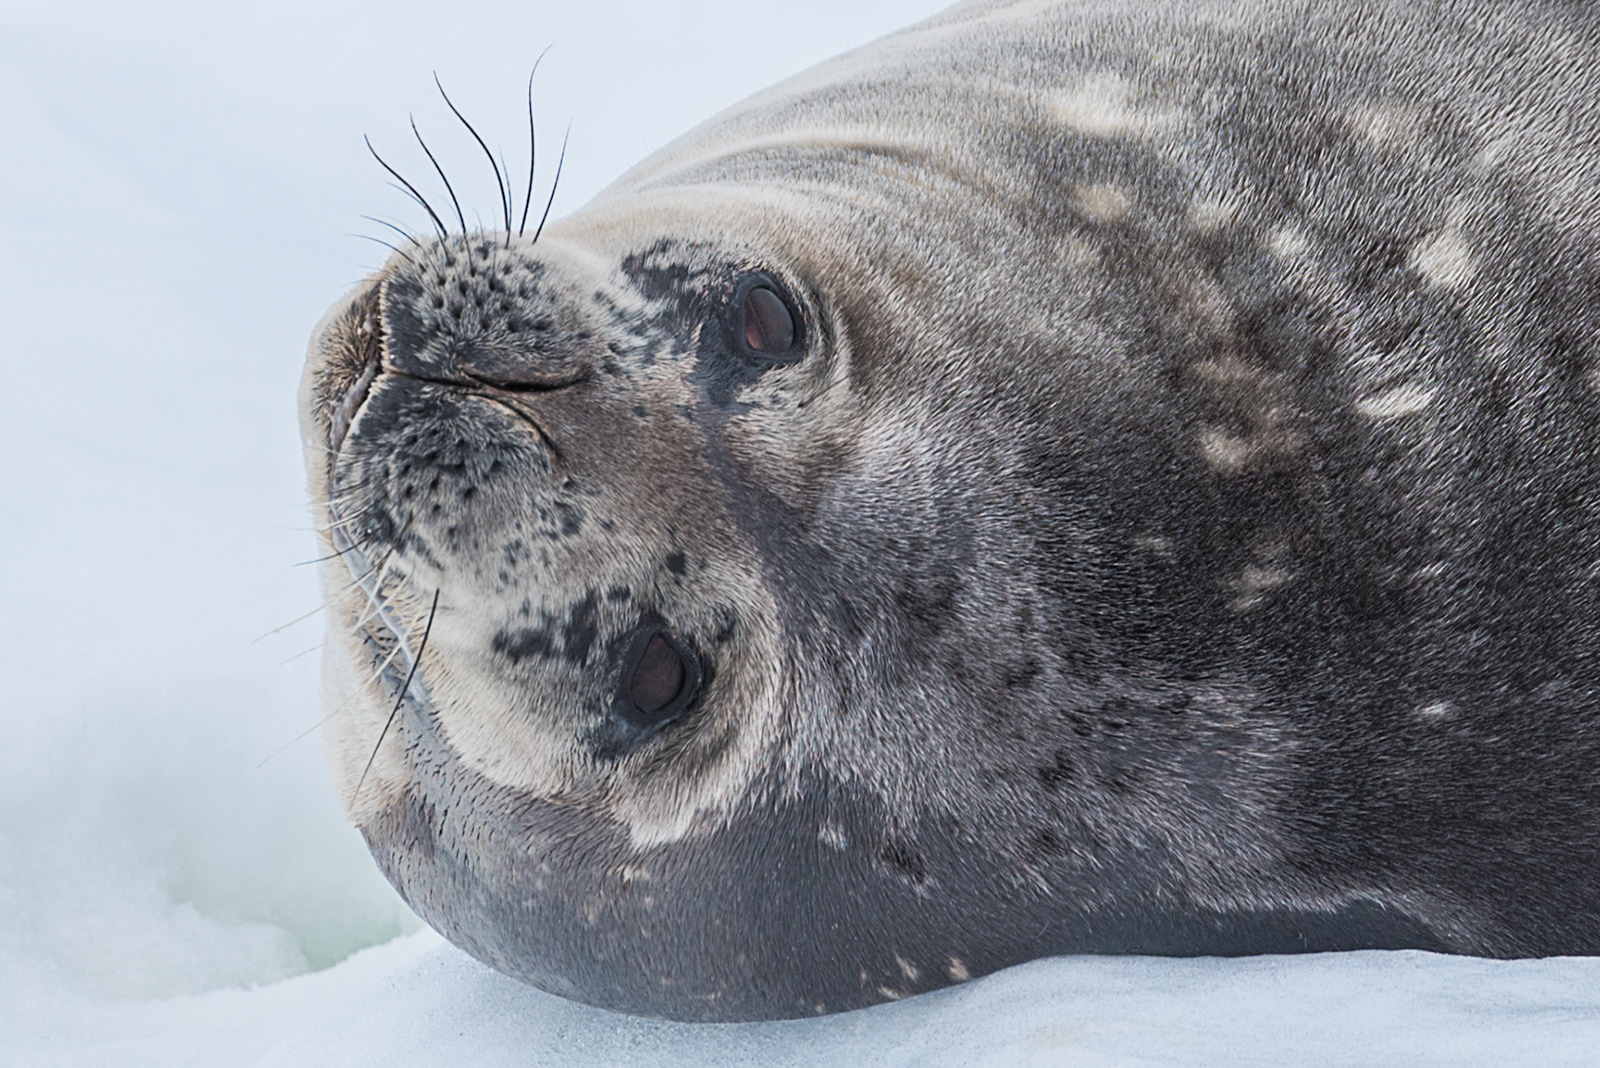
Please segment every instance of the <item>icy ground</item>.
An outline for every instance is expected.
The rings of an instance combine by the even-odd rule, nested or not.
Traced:
[[[1447,958],[1412,952],[1336,954],[1223,961],[1138,958],[1068,958],[1036,962],[957,988],[865,1011],[815,1020],[739,1025],[687,1025],[615,1015],[539,993],[491,971],[424,931],[356,955],[333,968],[249,991],[229,989],[162,1001],[105,1005],[67,1027],[31,1027],[0,1056],[3,1063],[168,1068],[258,1065],[264,1068],[395,1068],[470,1065],[474,1068],[609,1068],[619,1065],[803,1068],[820,1065],[1130,1068],[1136,1066],[1296,1067],[1595,1065],[1600,1044],[1600,959],[1504,962]]]
[[[1488,962],[1401,954],[1234,961],[1068,960],[1036,963],[956,990],[841,1018],[772,1025],[689,1027],[619,1017],[552,999],[485,971],[418,928],[341,819],[317,751],[316,662],[321,629],[307,520],[293,403],[305,338],[325,307],[387,253],[349,233],[385,236],[363,213],[421,222],[365,154],[362,133],[419,181],[428,171],[405,122],[412,110],[471,206],[494,203],[487,167],[431,91],[432,70],[517,171],[523,164],[523,84],[536,54],[553,43],[538,80],[545,190],[567,119],[573,134],[555,214],[571,211],[635,159],[712,112],[790,72],[933,11],[940,0],[831,0],[753,6],[740,0],[561,0],[218,3],[214,0],[0,0],[0,703],[0,1066],[725,1064],[1579,1064],[1600,1057],[1600,961]]]

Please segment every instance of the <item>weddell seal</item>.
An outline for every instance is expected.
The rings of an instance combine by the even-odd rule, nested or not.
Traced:
[[[543,234],[507,228],[414,240],[331,311],[315,334],[302,394],[307,457],[328,546],[327,736],[340,787],[379,864],[410,904],[459,947],[525,982],[595,1005],[689,1020],[775,1018],[852,1009],[1061,953],[1225,954],[1400,947],[1503,957],[1600,952],[1600,15],[1581,3],[1018,2],[971,2],[754,96],[666,147]]]

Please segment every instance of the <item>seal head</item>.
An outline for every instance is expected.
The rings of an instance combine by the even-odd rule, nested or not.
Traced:
[[[384,871],[425,920],[482,960],[542,988],[607,1007],[684,1019],[767,1019],[851,1009],[1064,952],[1240,953],[1394,946],[1509,956],[1600,951],[1600,670],[1591,641],[1600,554],[1598,194],[1571,175],[1600,173],[1594,75],[1549,43],[1558,30],[1592,55],[1596,19],[1568,5],[1483,20],[1470,2],[1422,15],[1375,5],[1332,8],[969,4],[755,97],[667,148],[537,240],[481,232],[412,243],[329,313],[314,337],[301,397],[309,468],[329,547],[328,747],[343,795]]]

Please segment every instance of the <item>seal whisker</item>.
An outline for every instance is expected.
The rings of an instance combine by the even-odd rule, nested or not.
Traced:
[[[387,227],[405,239],[408,245],[421,245],[421,241],[416,240],[416,233],[412,233],[401,225],[397,225],[387,219],[381,219],[377,216],[361,216],[369,222],[375,222],[382,227]],[[421,267],[413,258],[412,264]]]
[[[502,171],[506,176],[508,188],[506,204],[507,208],[505,237],[504,248],[509,248],[512,235],[510,224],[511,197],[512,193],[509,189],[509,169],[505,159],[503,147],[496,147],[499,154],[499,164]]]
[[[316,643],[316,644],[279,662],[276,666],[280,668],[285,666],[292,662],[312,653],[319,651],[326,645],[326,641]]]
[[[376,223],[391,230],[413,245],[420,244],[415,234],[394,222],[370,215],[360,215],[362,219]]]
[[[412,663],[387,720],[375,744],[351,797],[352,805],[359,796],[365,779],[388,732],[403,703],[419,667],[428,642],[441,591],[436,589],[417,654]]]
[[[412,196],[424,209],[432,221],[441,238],[447,237],[448,233],[442,221],[423,196],[401,175],[378,154],[367,136],[363,134],[363,140],[376,161],[401,184],[405,192]]]
[[[413,116],[409,120],[416,139],[443,182],[457,214],[463,238],[468,234],[464,215],[459,201],[442,167],[426,144],[419,132]]]
[[[500,204],[503,210],[505,226],[508,234],[511,226],[511,204],[507,185],[493,154],[477,131],[454,104],[444,89],[436,71],[432,73],[437,87],[446,104],[483,150],[491,165],[500,195]]]
[[[343,549],[336,549],[333,553],[317,558],[297,562],[290,566],[297,567],[308,566],[325,562],[341,557],[350,550],[353,546],[349,548]]]
[[[548,46],[537,58],[530,73],[527,89],[527,106],[530,137],[530,158],[527,187],[525,192],[524,205],[517,232],[519,238],[523,236],[530,207],[534,184],[536,159],[536,130],[535,126],[532,93],[533,83],[540,63],[552,46]]]
[[[252,770],[259,770],[266,764],[306,737],[347,708],[357,697],[348,697],[260,761]],[[391,665],[401,650],[398,643],[371,673],[365,681],[369,685],[381,676]]]
[[[551,210],[561,175],[571,127],[569,122],[558,161],[558,166],[547,203],[532,242],[537,243]]]
[[[390,242],[373,236],[356,233],[351,233],[346,236],[367,240],[382,245],[417,267],[416,261],[402,249]]]
[[[256,644],[268,637],[275,635],[322,612],[327,606],[327,602],[325,601],[313,609],[291,620],[260,635],[251,641],[251,645]]]

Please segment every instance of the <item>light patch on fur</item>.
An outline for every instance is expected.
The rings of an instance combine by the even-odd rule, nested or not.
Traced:
[[[1212,234],[1232,224],[1239,212],[1240,207],[1237,201],[1225,198],[1198,199],[1191,204],[1189,216],[1192,227],[1201,234]]]
[[[1250,436],[1243,436],[1218,427],[1207,427],[1200,433],[1200,445],[1203,458],[1208,464],[1221,473],[1231,475],[1241,474],[1266,460],[1293,455],[1299,449],[1299,439],[1295,434],[1273,424],[1274,420],[1265,420],[1261,433]]]
[[[1426,409],[1436,396],[1437,389],[1425,388],[1412,384],[1404,384],[1378,395],[1361,400],[1355,406],[1359,413],[1369,418],[1379,420],[1389,420],[1418,413]]]
[[[819,827],[817,836],[819,841],[830,849],[841,852],[848,848],[848,839],[842,829],[830,821],[825,821]]]
[[[1385,151],[1395,151],[1416,147],[1423,129],[1423,115],[1417,108],[1385,103],[1371,103],[1357,106],[1345,114],[1345,125],[1354,137],[1375,148]]]
[[[1276,229],[1269,237],[1267,246],[1271,253],[1281,259],[1298,259],[1310,249],[1310,241],[1299,229],[1291,225],[1286,225]]]
[[[1470,170],[1479,174],[1486,174],[1493,171],[1509,159],[1514,159],[1522,147],[1522,137],[1514,132],[1491,137],[1473,158],[1470,165]]]
[[[1225,473],[1239,473],[1247,467],[1253,453],[1253,447],[1250,439],[1212,427],[1203,431],[1201,435],[1202,454],[1209,465]]]
[[[1447,701],[1437,701],[1417,708],[1417,716],[1421,719],[1428,722],[1438,722],[1449,718],[1453,715],[1454,709],[1451,703]]]
[[[1120,222],[1125,220],[1130,213],[1133,203],[1128,194],[1114,185],[1100,183],[1079,185],[1073,189],[1073,201],[1079,209],[1096,221],[1105,222]]]
[[[1171,538],[1156,534],[1146,534],[1138,536],[1133,539],[1133,546],[1142,553],[1154,558],[1163,563],[1171,562],[1176,556],[1174,543]]]
[[[1280,466],[1296,457],[1303,449],[1303,436],[1292,427],[1293,409],[1287,401],[1279,377],[1230,353],[1196,363],[1191,369],[1211,394],[1233,411],[1238,421],[1202,427],[1198,436],[1202,458],[1217,471],[1235,476],[1253,468]]]
[[[965,982],[971,980],[971,974],[964,962],[956,957],[952,956],[947,959],[946,972],[947,976],[954,982]]]
[[[1244,612],[1259,606],[1265,599],[1267,592],[1282,586],[1290,580],[1291,574],[1282,568],[1247,565],[1230,585],[1237,595],[1229,604],[1233,612]]]
[[[1151,107],[1137,103],[1133,89],[1123,78],[1114,74],[1097,74],[1086,79],[1057,96],[1050,105],[1050,112],[1061,122],[1073,130],[1093,136],[1147,135],[1173,129],[1187,121],[1187,114],[1179,108]]]
[[[1068,233],[1061,240],[1060,246],[1062,262],[1068,265],[1081,268],[1094,268],[1100,264],[1101,256],[1099,248],[1078,234]]]
[[[1451,227],[1422,240],[1413,247],[1407,264],[1431,286],[1448,289],[1460,288],[1470,281],[1478,272],[1478,265],[1470,245],[1458,229]]]
[[[902,974],[908,981],[914,982],[920,977],[920,971],[917,966],[902,956],[896,955],[896,962],[900,969]]]

